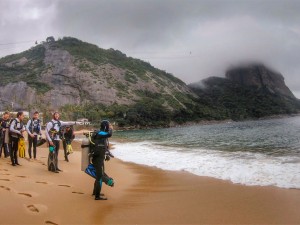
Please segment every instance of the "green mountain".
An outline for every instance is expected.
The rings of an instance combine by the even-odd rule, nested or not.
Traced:
[[[106,50],[71,37],[66,37],[56,41],[52,38],[22,53],[8,56],[0,59],[0,110],[39,110],[45,112],[57,110],[63,111],[65,119],[76,119],[80,117],[87,117],[93,121],[97,121],[101,118],[108,117],[118,117],[121,123],[151,124],[155,125],[161,121],[165,124],[169,122],[177,111],[185,110],[189,104],[195,104],[192,98],[198,98],[182,81],[170,74],[158,69],[143,61],[129,57],[117,50],[111,49]]]
[[[37,110],[43,112],[46,120],[50,118],[50,113],[57,110],[62,113],[62,118],[66,120],[75,120],[79,118],[87,118],[93,122],[98,122],[104,118],[110,119],[120,126],[168,126],[173,123],[182,123],[190,121],[212,120],[257,118],[277,114],[287,114],[299,112],[300,106],[299,102],[285,85],[283,76],[261,65],[253,65],[246,67],[233,68],[226,73],[226,78],[220,78],[212,77],[200,82],[188,85],[171,74],[153,67],[147,62],[129,57],[117,50],[111,49],[106,50],[71,37],[65,37],[56,41],[50,36],[46,41],[18,54],[10,55],[0,59],[0,110],[6,110],[15,111],[20,110],[33,111]]]

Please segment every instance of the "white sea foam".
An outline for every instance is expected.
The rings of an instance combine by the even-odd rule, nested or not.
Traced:
[[[259,153],[241,152],[227,152],[204,149],[182,149],[164,146],[149,142],[141,142],[119,143],[115,142],[113,153],[116,157],[124,161],[133,162],[139,164],[152,166],[166,170],[185,171],[201,176],[207,176],[225,180],[229,180],[233,182],[248,185],[253,185],[266,186],[270,185],[285,188],[300,188],[300,159],[288,157],[275,157]]]

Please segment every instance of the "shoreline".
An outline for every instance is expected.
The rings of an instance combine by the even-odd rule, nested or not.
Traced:
[[[279,119],[300,116],[300,112],[295,114],[283,114],[273,115],[257,118],[249,118],[241,120],[223,119],[225,120],[211,120],[191,121],[185,122],[181,124],[171,121],[169,125],[161,126],[135,126],[119,127],[116,125],[114,125],[114,129],[117,131],[123,131],[138,130],[157,129],[169,128],[180,127],[184,127],[198,125],[205,125],[222,124],[236,122],[256,121],[272,119]]]
[[[38,160],[32,160],[20,159],[21,167],[12,167],[7,159],[0,158],[0,203],[1,209],[5,209],[1,215],[0,224],[176,224],[205,224],[209,223],[228,224],[300,224],[300,217],[298,210],[300,206],[300,190],[286,189],[268,186],[264,187],[258,186],[247,186],[207,177],[202,177],[185,172],[167,171],[152,167],[124,162],[118,159],[113,159],[105,163],[106,172],[116,181],[113,188],[103,185],[103,192],[108,197],[108,201],[95,201],[91,194],[93,186],[93,179],[80,170],[80,143],[76,142],[73,147],[76,151],[70,155],[70,163],[63,161],[63,153],[60,149],[59,164],[63,172],[57,174],[47,171],[46,164],[48,151],[46,147],[38,148]]]
[[[104,222],[108,224],[171,224],[274,224],[300,224],[300,215],[298,215],[298,209],[300,205],[300,190],[292,189],[287,189],[271,186],[248,186],[208,177],[201,177],[187,172],[173,171],[168,171],[148,166],[139,165],[132,163],[125,163],[133,172],[138,174],[141,181],[137,187],[130,187],[128,195],[124,197],[125,202],[124,206],[130,205],[133,210],[120,206],[113,208],[111,213],[105,218]]]

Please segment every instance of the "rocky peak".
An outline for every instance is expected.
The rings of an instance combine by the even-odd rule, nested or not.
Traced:
[[[268,89],[271,93],[275,93],[283,95],[289,97],[295,98],[290,89],[286,85],[284,81],[284,77],[280,73],[273,71],[265,66],[261,64],[251,64],[253,65],[242,66],[229,69],[225,74],[226,78],[230,80],[235,83],[246,86],[251,86],[259,88],[264,88]]]

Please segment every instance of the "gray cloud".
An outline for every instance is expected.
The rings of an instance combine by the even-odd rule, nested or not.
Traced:
[[[44,40],[48,36],[60,37],[67,36],[72,36],[88,42],[96,44],[100,47],[118,49],[130,56],[142,59],[161,69],[171,73],[188,83],[198,81],[209,76],[222,76],[228,66],[247,61],[261,61],[284,75],[287,84],[296,95],[300,98],[300,81],[297,77],[300,70],[299,60],[300,56],[300,1],[252,0],[246,1],[230,0],[163,0],[87,0],[55,0],[49,1],[29,0],[25,1],[17,0],[0,0],[0,23],[1,31],[6,31],[0,33],[0,44],[37,40]],[[29,42],[12,45],[0,45],[0,56],[27,49],[34,44]]]

